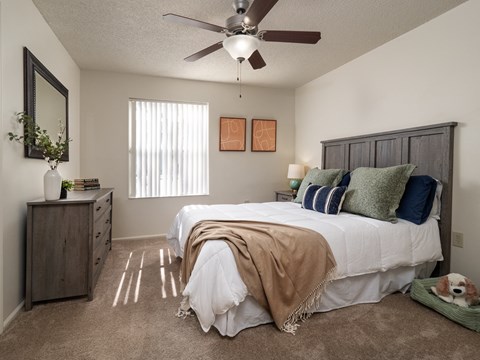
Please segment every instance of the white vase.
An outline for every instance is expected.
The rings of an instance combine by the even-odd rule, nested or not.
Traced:
[[[44,178],[44,196],[46,201],[54,200],[58,200],[60,197],[62,178],[57,169],[52,170],[50,169],[45,173]]]

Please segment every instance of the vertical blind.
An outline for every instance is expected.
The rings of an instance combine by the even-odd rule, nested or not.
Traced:
[[[147,100],[129,99],[129,145],[130,197],[137,198],[200,195],[208,195],[208,104],[179,103]]]

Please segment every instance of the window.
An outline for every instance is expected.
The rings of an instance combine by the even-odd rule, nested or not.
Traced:
[[[161,197],[201,195],[208,195],[208,104],[180,103],[161,101],[130,99],[129,104],[129,197],[134,198]]]

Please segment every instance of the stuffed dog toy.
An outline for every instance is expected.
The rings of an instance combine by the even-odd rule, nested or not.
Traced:
[[[439,279],[435,287],[431,287],[432,292],[445,302],[455,304],[462,307],[466,307],[476,305],[480,303],[479,294],[475,286],[471,280],[461,274],[451,273],[444,276]]]

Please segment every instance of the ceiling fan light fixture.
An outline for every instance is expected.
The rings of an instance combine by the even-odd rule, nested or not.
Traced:
[[[258,49],[260,42],[255,36],[249,35],[233,35],[226,38],[223,42],[223,46],[234,60],[244,60],[250,58],[253,52]]]

